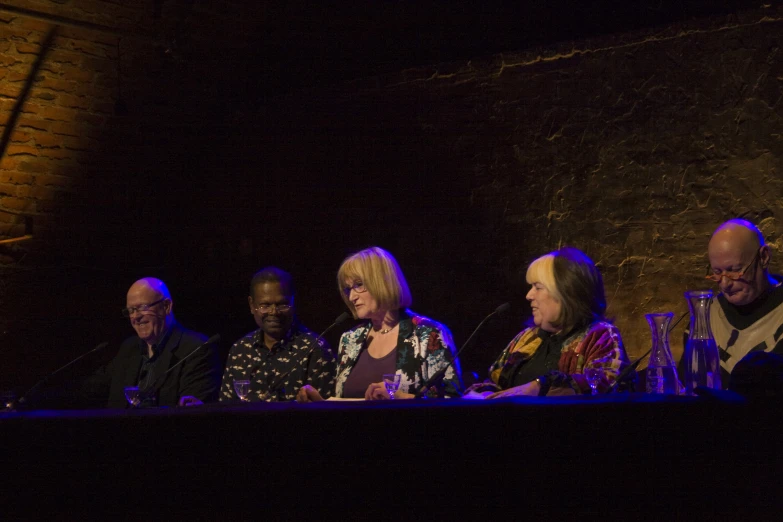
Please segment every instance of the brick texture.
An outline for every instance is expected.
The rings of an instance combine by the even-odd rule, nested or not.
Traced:
[[[592,37],[377,72],[372,68],[352,78],[324,82],[299,62],[356,70],[348,41],[343,62],[314,48],[300,54],[282,36],[261,2],[165,2],[159,19],[151,2],[18,0],[12,5],[107,26],[107,32],[61,26],[24,102],[0,166],[0,211],[0,239],[21,233],[19,213],[34,217],[36,240],[0,251],[0,266],[9,276],[0,287],[1,340],[9,353],[32,353],[28,346],[44,346],[26,371],[39,375],[78,354],[82,347],[131,332],[117,315],[129,282],[146,274],[163,276],[177,293],[177,313],[189,327],[238,335],[251,327],[243,302],[247,277],[262,264],[280,264],[302,279],[299,313],[315,329],[328,323],[342,305],[333,286],[334,272],[345,254],[376,243],[396,253],[416,294],[416,310],[449,324],[459,341],[498,303],[512,299],[524,313],[524,268],[533,259],[566,243],[583,249],[600,265],[605,278],[610,309],[632,355],[640,355],[651,343],[644,313],[686,310],[683,291],[702,286],[708,235],[721,220],[742,215],[758,223],[779,256],[783,247],[782,202],[783,10],[767,7]],[[52,24],[0,11],[0,125],[6,125]],[[481,337],[466,359],[466,368],[481,373],[520,325],[517,319]],[[680,354],[682,325],[671,336],[676,356]],[[14,387],[31,379],[0,372]],[[342,27],[321,27],[324,43]],[[291,69],[274,61],[291,52]]]

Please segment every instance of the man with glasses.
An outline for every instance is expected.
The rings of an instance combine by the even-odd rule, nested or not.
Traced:
[[[295,317],[293,281],[290,274],[274,267],[267,267],[256,273],[251,281],[248,299],[249,309],[259,329],[249,333],[232,346],[227,360],[219,401],[229,401],[239,399],[247,401],[275,401],[294,400],[299,389],[308,384],[314,387],[325,397],[329,397],[334,390],[335,360],[325,342],[299,323]]]
[[[720,292],[715,298],[711,307],[710,323],[720,353],[723,382],[727,383],[734,366],[748,353],[760,351],[783,353],[783,279],[769,273],[771,254],[759,229],[750,222],[740,219],[732,219],[719,226],[710,240],[708,248],[709,266],[706,278],[718,284]]]
[[[125,340],[113,360],[89,379],[86,385],[87,393],[92,397],[108,395],[108,407],[123,408],[129,406],[124,392],[126,387],[137,386],[142,392],[149,391],[143,406],[175,406],[183,396],[195,397],[204,402],[217,400],[222,368],[218,347],[210,344],[202,347],[178,366],[173,367],[208,340],[205,335],[183,328],[174,318],[173,303],[169,290],[161,280],[153,278],[144,278],[135,282],[128,291],[123,315],[128,318],[137,335]]]

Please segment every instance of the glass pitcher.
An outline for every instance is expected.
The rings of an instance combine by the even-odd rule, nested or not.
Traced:
[[[646,393],[678,395],[681,387],[677,374],[676,367],[669,343],[669,325],[673,317],[673,313],[654,313],[645,315],[651,329],[652,339],[652,348],[646,374]]]
[[[710,310],[713,294],[711,290],[688,291],[684,294],[689,306],[690,316],[690,331],[683,355],[685,366],[686,394],[692,395],[695,388],[700,386],[717,389],[721,389],[720,359],[717,346],[711,331],[710,322]]]

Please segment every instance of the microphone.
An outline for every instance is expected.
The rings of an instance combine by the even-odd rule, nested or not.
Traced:
[[[324,335],[330,331],[335,327],[343,323],[347,320],[351,318],[351,314],[347,312],[343,312],[336,318],[334,322],[325,329],[317,338],[319,341]]]
[[[609,394],[614,392],[618,387],[621,382],[632,372],[638,367],[642,360],[650,354],[652,350],[652,348],[628,366],[621,372],[618,375],[614,382],[606,390],[605,394]]]
[[[429,388],[438,383],[443,379],[447,370],[453,365],[453,361],[458,359],[460,354],[462,353],[476,334],[481,328],[485,322],[495,315],[503,314],[511,308],[510,303],[504,303],[500,305],[492,312],[484,318],[474,330],[454,357],[450,360],[446,366],[437,372],[420,387],[418,391],[414,394],[417,399],[422,397],[429,389]]]
[[[343,323],[352,316],[348,312],[344,312],[335,319],[333,323],[326,328],[321,334],[317,336],[316,341],[307,353],[305,359],[307,363],[304,368],[303,383],[306,383],[307,379],[307,371],[309,367],[309,360],[315,348],[319,346],[319,342],[323,337],[326,334],[335,327]],[[268,390],[266,394],[271,394],[277,391],[278,388],[296,367],[292,366],[278,378]]]
[[[211,344],[215,344],[219,342],[220,338],[220,334],[215,334],[206,341],[194,349],[184,357],[168,369],[154,381],[152,385],[140,391],[137,397],[132,404],[134,408],[138,407],[145,400],[153,396],[158,390],[169,373],[178,366],[183,363],[202,348],[207,345]]]
[[[92,349],[76,358],[60,368],[51,373],[39,381],[22,396],[16,403],[23,406],[27,401],[28,396],[51,378],[80,360],[85,357],[91,354],[104,349],[110,344],[107,342],[102,342]]]

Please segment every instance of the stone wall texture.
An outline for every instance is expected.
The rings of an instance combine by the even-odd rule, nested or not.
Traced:
[[[483,378],[485,369],[526,317],[524,271],[530,260],[566,244],[588,252],[604,273],[610,315],[620,327],[631,357],[643,354],[651,342],[644,314],[662,311],[685,313],[684,290],[705,287],[706,243],[713,229],[725,219],[742,215],[759,225],[778,256],[781,251],[783,119],[783,9],[776,5],[684,19],[660,25],[471,56],[465,59],[381,70],[352,63],[347,78],[324,80],[274,56],[276,36],[264,4],[232,2],[13,1],[18,11],[0,9],[0,123],[7,141],[0,165],[0,240],[24,234],[24,216],[33,217],[35,239],[0,246],[0,308],[2,319],[0,387],[23,387],[104,339],[118,340],[131,331],[118,315],[127,288],[136,277],[155,274],[171,284],[180,320],[209,334],[219,330],[227,344],[253,326],[243,300],[250,274],[262,265],[277,264],[292,271],[299,282],[298,313],[314,330],[327,325],[342,307],[333,279],[339,262],[348,253],[376,243],[396,254],[412,285],[416,310],[449,324],[460,344],[484,315],[506,299],[517,304],[515,316],[479,336],[477,345],[465,356],[464,366]],[[679,358],[685,320],[673,332],[672,345]],[[41,68],[29,76],[42,52]]]

